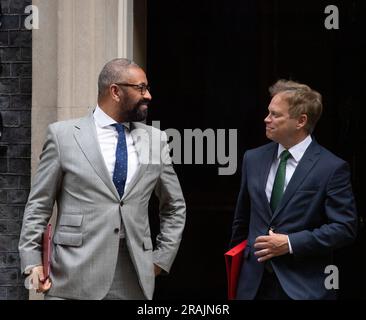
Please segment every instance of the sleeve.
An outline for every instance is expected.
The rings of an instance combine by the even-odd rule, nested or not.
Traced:
[[[160,233],[157,235],[156,242],[156,248],[154,251],[154,263],[160,267],[166,272],[169,272],[178,250],[181,240],[186,218],[186,207],[185,202],[179,181],[173,167],[169,152],[169,147],[166,134],[162,131],[161,161],[162,162],[160,175],[155,188],[155,193],[159,200]]]
[[[60,158],[59,147],[56,135],[53,130],[53,126],[51,125],[47,128],[46,140],[40,158],[40,162],[32,184],[31,189],[25,209],[23,219],[23,223],[19,243],[19,250],[21,262],[21,269],[23,273],[29,265],[42,265],[42,235],[52,214],[57,192],[62,180],[62,170],[60,162]]]
[[[288,236],[287,235],[287,239],[289,250],[289,254],[293,254],[293,252],[290,240]]]
[[[237,201],[232,227],[232,234],[230,244],[230,249],[248,237],[249,226],[250,216],[250,199],[248,191],[247,180],[247,153],[245,153],[243,158],[242,169],[241,183],[240,190]]]
[[[350,179],[349,166],[345,161],[335,169],[327,185],[324,212],[328,222],[312,230],[305,230],[288,235],[293,251],[294,257],[298,257],[323,253],[330,252],[334,249],[340,248],[352,242],[356,238],[357,232],[357,214]]]
[[[24,273],[25,275],[29,275],[30,274],[32,269],[38,266],[41,266],[41,264],[37,265],[29,265],[25,267]]]

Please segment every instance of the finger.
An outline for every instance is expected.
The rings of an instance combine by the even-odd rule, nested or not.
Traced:
[[[39,285],[38,290],[42,292],[43,292],[45,284],[40,282]]]
[[[257,259],[259,260],[256,261],[260,262],[264,262],[272,258],[273,256],[273,254],[268,254],[264,256]]]
[[[255,256],[260,257],[264,256],[269,254],[269,250],[268,249],[264,249],[262,250],[256,251],[254,254]]]
[[[269,243],[267,242],[257,242],[259,243],[255,243],[254,246],[255,249],[264,249],[269,247]]]
[[[269,235],[271,236],[276,234],[270,229],[269,230]]]
[[[52,284],[50,280],[48,279],[47,279],[44,284],[43,286],[45,290],[46,291],[47,291],[51,288]]]
[[[260,242],[266,242],[268,241],[270,237],[268,236],[260,236],[256,238],[255,243]]]
[[[43,270],[43,268],[41,268],[38,272],[39,280],[42,282],[46,281],[45,280]]]
[[[44,284],[40,283],[39,289],[36,291],[39,293],[43,293],[47,291],[51,288],[51,281],[50,283],[47,279],[46,282]]]

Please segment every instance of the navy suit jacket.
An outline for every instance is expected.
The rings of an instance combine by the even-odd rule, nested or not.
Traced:
[[[233,224],[231,247],[248,238],[248,244],[244,253],[245,261],[242,266],[237,292],[237,299],[254,299],[260,284],[265,264],[257,262],[253,245],[257,236],[268,235],[269,229],[273,228],[274,232],[288,235],[294,253],[272,258],[270,262],[277,277],[282,287],[289,297],[293,299],[331,299],[335,297],[335,291],[325,289],[324,280],[329,274],[324,273],[326,266],[332,264],[333,250],[344,246],[350,243],[355,239],[357,232],[357,215],[350,180],[350,173],[348,164],[321,146],[313,139],[297,166],[295,171],[284,193],[278,208],[272,213],[265,191],[268,176],[272,162],[277,154],[278,144],[273,142],[255,149],[246,152],[243,159],[241,188],[238,198]]]

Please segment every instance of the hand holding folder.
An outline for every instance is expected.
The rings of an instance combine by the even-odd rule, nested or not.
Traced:
[[[237,285],[241,267],[242,264],[243,254],[247,244],[247,240],[245,240],[224,254],[225,258],[228,286],[228,300],[234,300],[236,296]]]

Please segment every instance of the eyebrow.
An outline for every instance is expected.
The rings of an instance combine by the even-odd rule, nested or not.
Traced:
[[[282,113],[278,111],[270,110],[268,108],[268,111],[270,114],[274,114],[277,115]]]

